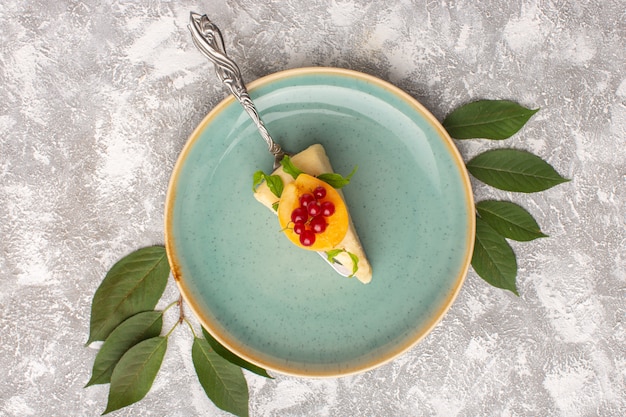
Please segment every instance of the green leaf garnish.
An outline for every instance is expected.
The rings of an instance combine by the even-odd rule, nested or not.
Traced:
[[[345,249],[331,249],[333,250],[326,251],[327,258],[329,262],[334,262],[337,255],[345,251],[343,250]]]
[[[520,130],[524,125],[539,109],[529,109],[507,100],[480,100],[462,106],[448,115],[443,122],[443,126],[453,138],[460,139],[480,138],[501,140],[508,138]]]
[[[481,181],[496,188],[508,191],[531,193],[545,190],[561,183],[569,181],[558,174],[553,167],[543,160],[529,152],[515,149],[496,149],[482,153],[475,157],[466,164],[467,168],[472,175]]]
[[[358,270],[358,264],[359,260],[357,256],[354,254],[350,252],[346,251],[350,258],[351,258],[353,264],[352,275],[353,277]]]
[[[358,170],[358,166],[355,166],[349,175],[345,177],[337,173],[324,173],[317,176],[318,179],[325,182],[334,188],[338,189],[343,187],[349,183],[352,177],[356,172]]]
[[[289,156],[285,155],[281,160],[280,163],[283,168],[284,172],[290,175],[295,179],[301,174],[303,173],[303,171],[299,169],[294,165]]]
[[[192,347],[192,360],[200,383],[208,397],[212,400],[215,405],[221,409],[239,416],[248,417],[248,404],[249,396],[247,382],[240,367],[231,363],[216,353],[205,339],[195,337]]]
[[[277,201],[272,204],[272,209],[277,212],[278,210],[279,205],[279,201]]]
[[[503,201],[493,201],[481,201],[476,206],[479,215],[484,220],[497,232],[504,237],[518,241],[528,241],[543,237],[547,237],[540,229],[537,223],[530,213],[518,205],[511,202]]]
[[[474,250],[471,263],[473,268],[481,278],[493,286],[511,291],[518,296],[516,285],[517,264],[515,255],[512,249],[504,237],[499,234],[485,221],[478,217],[476,219],[476,233]]]
[[[277,175],[268,175],[261,171],[256,171],[253,175],[253,192],[255,192],[260,184],[265,181],[267,185],[270,190],[276,197],[280,198],[284,187],[284,184],[281,177]]]
[[[115,367],[112,374],[107,406],[103,414],[105,414],[129,405],[141,400],[149,391],[159,370],[167,348],[167,337],[159,337],[161,336],[148,339],[141,342],[131,348],[124,354]]]
[[[246,369],[258,375],[268,378],[273,379],[267,372],[266,370],[251,363],[241,358],[233,353],[227,349],[222,345],[206,331],[206,329],[202,328],[202,332],[204,337],[209,344],[218,355],[230,362],[238,366]]]
[[[253,175],[253,182],[252,189],[255,193],[258,187],[265,179],[266,174],[263,171],[259,170],[260,171],[256,171]]]
[[[154,246],[137,250],[123,258],[112,267],[97,290],[93,298],[91,310],[90,333],[87,344],[97,340],[105,340],[118,325],[128,318],[140,312],[154,309],[165,288],[170,270],[164,246]]]
[[[281,197],[284,186],[284,184],[281,177],[277,175],[269,175],[271,176],[266,176],[265,180],[270,190],[275,196],[280,198]]]
[[[111,332],[100,349],[95,359],[91,378],[85,387],[97,384],[104,384],[110,382],[113,370],[123,355],[133,346],[144,340],[158,336],[162,329],[162,319],[163,315],[161,311],[147,311],[136,314],[123,322]]]
[[[325,252],[329,262],[335,262],[336,260],[335,258],[341,253],[345,252],[350,258],[352,262],[352,274],[348,277],[353,277],[358,270],[358,264],[359,260],[356,255],[343,249],[333,249]]]

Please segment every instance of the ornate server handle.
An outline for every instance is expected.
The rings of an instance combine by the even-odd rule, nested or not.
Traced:
[[[278,144],[273,141],[248,93],[240,71],[236,63],[226,55],[223,39],[219,28],[213,23],[209,19],[206,15],[201,15],[192,12],[190,16],[190,22],[189,26],[194,44],[215,65],[217,75],[224,84],[226,84],[231,92],[237,99],[252,119],[266,143],[267,143],[269,152],[275,157],[275,167],[285,153]]]

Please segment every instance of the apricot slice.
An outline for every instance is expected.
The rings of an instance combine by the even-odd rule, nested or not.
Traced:
[[[349,227],[349,217],[347,208],[340,194],[330,185],[308,174],[300,174],[294,182],[285,185],[278,206],[278,217],[281,228],[287,237],[297,246],[304,249],[318,251],[326,251],[334,248],[344,239]],[[292,219],[292,213],[301,206],[300,197],[306,194],[313,194],[317,187],[323,187],[326,192],[324,197],[319,200],[320,205],[327,201],[334,205],[334,213],[324,218],[326,226],[323,231],[315,234],[314,243],[306,246],[301,243],[300,235],[294,231],[294,223]],[[309,217],[305,223],[309,227],[315,217]]]

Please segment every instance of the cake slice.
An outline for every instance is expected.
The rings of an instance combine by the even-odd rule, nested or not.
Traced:
[[[255,181],[254,198],[278,215],[281,226],[288,238],[295,244],[304,249],[323,251],[343,265],[357,270],[352,274],[364,283],[370,283],[372,276],[372,270],[349,214],[342,192],[319,180],[317,176],[334,172],[322,144],[316,144],[289,158],[291,164],[302,173],[295,178],[281,166],[271,174],[282,179],[282,190],[281,197],[277,196],[276,189],[272,190],[266,181]],[[328,208],[323,214],[317,214],[312,207],[308,209],[316,216],[309,214],[304,209],[304,217],[300,217],[303,212],[301,205],[307,206],[306,198],[300,198],[306,193],[308,198],[315,194],[313,205]],[[315,235],[311,235],[311,229],[315,230]]]

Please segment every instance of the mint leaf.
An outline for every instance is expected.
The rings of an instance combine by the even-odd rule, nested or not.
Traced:
[[[499,234],[486,222],[479,217],[476,217],[476,229],[475,244],[471,264],[476,273],[487,282],[493,286],[511,291],[515,294],[519,296],[516,286],[517,263],[515,255],[512,249],[503,236]]]
[[[294,165],[291,160],[289,156],[285,155],[281,160],[280,163],[283,168],[284,172],[290,175],[295,179],[303,172]]]
[[[265,179],[266,174],[263,171],[259,170],[260,171],[256,171],[253,175],[253,182],[252,189],[255,193],[258,187]]]
[[[358,257],[354,254],[350,252],[347,252],[347,253],[351,259],[353,264],[352,275],[353,277],[358,270],[358,265],[359,261]]]
[[[103,414],[106,414],[139,401],[148,393],[160,368],[164,356],[167,348],[167,338],[159,336],[142,341],[128,350],[122,357],[112,372],[110,390],[106,409]]]
[[[218,407],[237,416],[248,416],[248,406],[249,396],[247,382],[240,367],[231,363],[217,354],[206,340],[195,337],[192,347],[192,361],[200,383],[206,394],[213,402]]]
[[[508,138],[520,130],[524,125],[539,109],[534,110],[523,107],[514,102],[505,100],[480,100],[462,106],[448,115],[443,122],[443,126],[453,138],[460,139],[482,138],[499,140]]]
[[[266,370],[251,363],[241,358],[230,351],[222,345],[206,331],[203,326],[202,331],[204,337],[209,344],[218,355],[232,363],[240,367],[248,370],[258,375],[268,378],[273,379],[267,372]]]
[[[281,177],[277,175],[268,175],[261,171],[256,171],[253,175],[253,187],[252,185],[253,192],[256,192],[259,185],[264,181],[266,182],[269,189],[276,197],[280,198],[284,187],[284,184]]]
[[[353,277],[358,270],[358,264],[359,260],[356,255],[343,249],[333,249],[325,252],[329,262],[335,262],[335,257],[344,252],[348,254],[352,262],[352,273],[349,277]]]
[[[110,382],[113,370],[123,355],[131,348],[143,340],[159,336],[162,328],[162,321],[163,313],[160,311],[147,311],[136,314],[123,322],[111,332],[100,349],[95,359],[91,378],[86,387],[97,384],[104,384]]]
[[[317,176],[318,179],[325,182],[334,188],[338,189],[343,187],[349,183],[352,177],[356,172],[359,166],[355,166],[352,171],[347,177],[343,177],[343,176],[337,173],[324,173]]]
[[[333,173],[324,173],[326,174],[321,174],[317,176],[318,179],[325,182],[334,188],[341,188],[349,183],[349,181],[339,174]]]
[[[269,176],[266,176],[265,179],[269,189],[270,189],[275,196],[280,198],[281,197],[284,186],[283,182],[281,177],[277,175],[273,175]]]
[[[484,220],[497,232],[504,237],[518,241],[528,241],[548,236],[542,233],[537,223],[530,213],[518,205],[511,202],[503,201],[480,201],[476,206],[479,215]]]
[[[327,258],[329,262],[333,262],[334,261],[336,256],[341,253],[344,252],[344,249],[331,249],[333,250],[326,251]]]
[[[153,310],[164,291],[170,271],[165,248],[161,246],[154,246],[140,249],[124,257],[111,268],[94,295],[91,308],[90,333],[87,344],[97,340],[105,340],[118,325],[131,316],[143,311]]]
[[[542,191],[569,180],[560,176],[551,165],[529,152],[515,149],[496,149],[482,153],[475,157],[466,164],[468,171],[479,180],[493,187],[508,191],[528,193]]]

